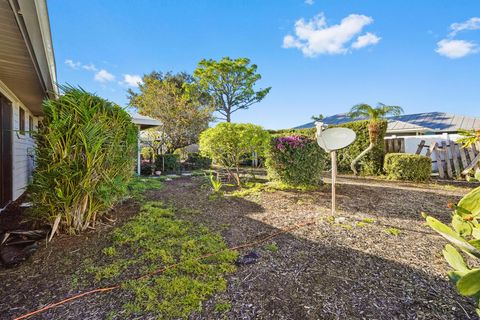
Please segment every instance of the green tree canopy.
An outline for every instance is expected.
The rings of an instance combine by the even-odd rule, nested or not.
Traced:
[[[239,173],[239,169],[241,161],[252,155],[252,152],[257,152],[260,156],[265,153],[270,137],[269,133],[259,126],[251,124],[219,123],[216,127],[205,130],[200,136],[200,150],[202,154],[210,158],[218,164],[224,167],[236,180],[238,185],[240,185]]]
[[[137,108],[140,114],[149,116],[159,120],[163,123],[159,129],[166,138],[166,143],[165,148],[168,152],[172,152],[177,149],[198,142],[199,134],[208,127],[208,123],[213,119],[212,116],[213,109],[206,104],[209,100],[207,96],[194,88],[190,88],[188,94],[186,91],[187,85],[192,84],[193,80],[192,76],[186,73],[163,73],[154,71],[143,76],[143,83],[139,85],[139,93],[132,90],[128,91],[129,105]]]
[[[261,75],[257,73],[257,65],[251,64],[249,58],[240,58],[233,60],[228,57],[224,57],[219,61],[205,59],[199,62],[198,66],[193,75],[199,89],[211,98],[210,103],[215,109],[227,122],[231,122],[231,114],[242,109],[247,109],[252,105],[259,102],[264,99],[272,87],[270,87],[256,91],[254,88],[257,81],[261,79]]]

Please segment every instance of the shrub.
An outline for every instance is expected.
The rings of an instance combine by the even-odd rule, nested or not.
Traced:
[[[399,153],[390,153],[385,156],[384,168],[388,177],[393,179],[417,181],[425,181],[429,179],[431,174],[431,158],[422,155]]]
[[[462,198],[457,205],[449,204],[449,207],[455,210],[451,222],[451,227],[444,224],[435,218],[427,216],[426,219],[428,225],[451,243],[446,245],[443,251],[443,255],[448,264],[454,269],[447,273],[452,282],[454,282],[460,294],[473,297],[477,305],[476,312],[480,317],[480,270],[478,267],[480,260],[480,226],[479,222],[480,206],[480,187],[477,187]],[[466,263],[460,252],[467,254],[469,263],[474,262],[470,265]]]
[[[155,170],[162,171],[162,173],[169,173],[176,172],[179,170],[180,164],[180,155],[176,154],[166,154],[162,155],[158,155],[155,160]]]
[[[212,161],[213,160],[208,157],[204,156],[199,153],[195,152],[190,152],[192,153],[188,153],[187,159],[185,161],[183,165],[187,168],[192,170],[199,169],[208,169],[211,165]]]
[[[261,127],[256,125],[250,124],[220,123],[216,127],[205,130],[200,136],[200,140],[199,144],[202,155],[209,157],[215,162],[222,166],[235,178],[238,185],[240,185],[239,172],[239,168],[242,161],[247,157],[251,156],[255,150],[259,155],[263,155],[268,144],[270,135]]]
[[[370,121],[366,120],[359,120],[361,121],[350,122],[339,125],[332,125],[328,128],[343,127],[351,129],[356,133],[357,138],[352,144],[345,148],[337,151],[337,164],[339,172],[347,173],[351,173],[350,164],[359,154],[369,146],[370,142],[368,127]],[[384,156],[384,146],[383,141],[387,127],[387,121],[381,119],[378,123],[378,141],[373,150],[359,161],[359,165],[361,168],[361,174],[366,175],[379,175],[382,171]],[[315,140],[316,128],[309,128],[307,129],[302,129],[292,130],[294,129],[284,130],[270,131],[273,136],[282,136],[298,134],[307,136]],[[330,159],[327,159],[327,166],[330,166]]]
[[[141,163],[140,171],[141,175],[148,176],[152,175],[153,172],[152,172],[154,168],[154,164],[152,164],[148,162],[144,163]]]
[[[74,233],[87,229],[104,212],[113,206],[126,192],[126,186],[133,174],[137,145],[137,129],[127,112],[117,105],[80,89],[69,87],[63,87],[63,94],[57,99],[49,99],[43,102],[44,118],[37,134],[36,160],[37,164],[29,191],[33,202],[33,214],[40,219],[58,223],[60,230]]]
[[[318,145],[315,139],[300,135],[292,135],[294,136],[279,137],[271,139],[270,147],[267,154],[266,165],[268,173],[270,179],[290,185],[296,186],[309,185],[315,185],[320,183],[326,156],[326,154]]]

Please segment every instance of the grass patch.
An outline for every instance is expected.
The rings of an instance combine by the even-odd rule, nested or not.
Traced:
[[[162,189],[163,185],[162,181],[165,179],[163,177],[153,178],[137,177],[132,179],[128,186],[129,193],[132,198],[138,201],[145,201],[145,192],[149,190],[157,190]]]
[[[385,229],[384,232],[391,235],[396,236],[397,236],[402,232],[399,229],[392,227]]]
[[[103,250],[105,264],[98,266],[91,266],[88,270],[96,280],[111,283],[123,282],[122,288],[131,293],[131,300],[124,305],[124,310],[130,315],[139,316],[152,315],[160,319],[187,318],[192,312],[201,310],[202,303],[216,293],[225,290],[227,285],[224,275],[235,270],[234,262],[237,257],[237,253],[228,249],[220,235],[212,232],[206,227],[175,218],[174,209],[159,202],[148,202],[143,205],[139,214],[121,227],[113,230],[112,245]],[[138,280],[124,280],[125,278],[132,279],[176,263],[176,268],[169,268],[164,272],[149,278]],[[213,256],[199,260],[198,257],[215,252],[220,252]]]
[[[275,243],[270,243],[272,244],[268,244],[264,246],[265,249],[269,251],[274,252],[274,253],[278,251],[279,249],[278,245]]]
[[[217,302],[215,305],[215,311],[219,313],[223,313],[227,312],[231,310],[232,306],[230,302],[225,302],[221,301],[223,302]]]
[[[375,222],[375,220],[371,218],[363,218],[361,222],[370,224]]]

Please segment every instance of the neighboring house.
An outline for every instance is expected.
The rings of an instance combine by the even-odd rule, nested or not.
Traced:
[[[480,129],[480,118],[453,114],[441,112],[428,112],[426,113],[412,114],[393,117],[388,117],[387,137],[392,136],[433,135],[446,134],[456,134],[459,130]],[[346,114],[337,114],[323,119],[322,122],[328,125],[336,125],[348,122],[355,121]],[[315,127],[314,122],[311,122],[300,126],[294,129],[311,128]]]
[[[44,98],[56,94],[56,74],[47,7],[45,0],[0,0],[0,209],[6,206],[9,202],[18,198],[23,192],[29,181],[33,168],[33,155],[34,141],[30,133],[37,129],[39,119],[42,115],[41,105]]]

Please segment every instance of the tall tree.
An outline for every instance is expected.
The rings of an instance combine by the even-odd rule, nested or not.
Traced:
[[[208,123],[213,119],[212,115],[213,109],[208,106],[209,97],[194,88],[190,88],[187,95],[186,88],[194,82],[192,76],[186,73],[176,73],[178,74],[154,72],[143,76],[143,83],[139,85],[139,92],[134,92],[131,88],[128,92],[129,105],[137,108],[140,114],[149,116],[160,120],[162,124],[159,129],[166,138],[166,142],[165,149],[169,154],[179,148],[198,142],[199,134],[208,127]]]
[[[219,61],[205,59],[200,61],[193,75],[196,82],[201,91],[211,97],[211,103],[219,114],[223,116],[221,119],[231,122],[231,114],[239,110],[247,109],[252,105],[259,102],[264,99],[269,92],[271,87],[255,91],[254,87],[257,81],[261,79],[261,75],[257,73],[257,65],[251,64],[249,58],[240,58],[233,60],[228,57],[224,57]]]
[[[354,174],[358,174],[356,167],[358,161],[373,149],[378,140],[379,128],[378,124],[380,120],[385,118],[388,115],[398,116],[403,113],[403,109],[399,106],[394,106],[386,105],[382,103],[378,103],[377,107],[373,107],[367,104],[358,104],[352,107],[348,115],[352,118],[364,118],[369,120],[369,124],[368,126],[370,143],[368,147],[363,151],[353,160],[351,164],[351,168]]]

